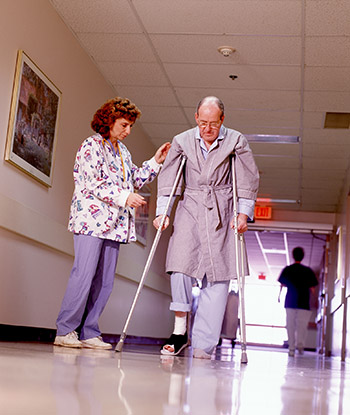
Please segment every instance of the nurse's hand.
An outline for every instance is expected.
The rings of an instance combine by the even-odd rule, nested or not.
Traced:
[[[144,197],[139,194],[135,193],[130,193],[126,201],[126,206],[136,208],[141,206],[147,204],[147,203],[144,198]]]
[[[248,226],[247,222],[248,216],[242,213],[239,213],[237,217],[237,220],[238,224],[237,229],[239,233],[243,233],[247,231],[248,230]],[[233,230],[234,228],[234,219],[231,220],[230,226]]]
[[[158,148],[158,149],[155,154],[155,159],[158,164],[159,164],[163,163],[166,157],[171,146],[170,142],[167,142]]]
[[[164,215],[160,215],[156,217],[153,222],[153,226],[158,230],[160,226],[163,216]],[[165,230],[169,225],[169,218],[167,215],[166,218],[165,218],[162,230]]]

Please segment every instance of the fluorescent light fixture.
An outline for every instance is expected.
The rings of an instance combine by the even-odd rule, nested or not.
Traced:
[[[298,136],[273,135],[255,134],[245,134],[245,136],[249,142],[256,143],[297,143],[300,141],[300,137]]]
[[[262,198],[257,198],[257,203],[277,203],[294,204],[298,204],[299,202],[298,200],[284,199],[263,198]]]

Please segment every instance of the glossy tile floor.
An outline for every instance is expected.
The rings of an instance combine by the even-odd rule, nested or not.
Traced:
[[[241,366],[239,345],[234,350],[225,345],[209,360],[192,359],[191,350],[187,349],[184,357],[161,357],[156,346],[134,346],[126,344],[121,354],[110,351],[79,350],[56,347],[50,344],[0,342],[0,415],[51,415],[102,415],[106,414],[131,415],[185,415],[255,415],[341,415],[350,414],[350,367],[335,358],[322,358],[315,353],[307,352],[301,356],[289,357],[286,349],[268,349],[248,347],[248,364]]]

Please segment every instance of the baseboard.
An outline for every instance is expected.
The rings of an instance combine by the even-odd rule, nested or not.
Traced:
[[[54,341],[56,334],[56,330],[52,329],[36,327],[19,326],[0,324],[0,341],[17,342],[34,342],[51,343]],[[166,338],[156,338],[137,336],[127,336],[124,342],[126,344],[160,345],[165,343]],[[120,334],[103,333],[102,335],[105,341],[114,344],[118,343],[120,336]]]

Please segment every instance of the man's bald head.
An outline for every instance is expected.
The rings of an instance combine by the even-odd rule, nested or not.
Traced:
[[[198,116],[199,110],[200,108],[204,106],[214,106],[220,109],[221,114],[220,117],[222,119],[224,115],[224,105],[222,101],[218,98],[214,96],[207,96],[199,101],[196,111],[196,112]]]

